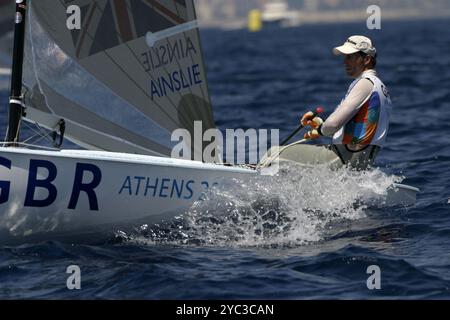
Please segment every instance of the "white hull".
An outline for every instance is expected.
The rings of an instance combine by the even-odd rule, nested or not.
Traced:
[[[233,179],[255,176],[257,172],[253,170],[222,166],[197,162],[147,156],[106,152],[69,150],[63,151],[42,151],[14,148],[0,148],[0,230],[19,236],[59,231],[68,231],[85,230],[106,225],[123,226],[145,219],[145,223],[158,223],[172,218],[190,208],[194,202],[198,200],[207,189],[215,184],[225,184]],[[374,202],[389,206],[402,205],[406,206],[415,204],[418,189],[403,185],[396,185],[388,190],[387,196],[381,199],[374,197]]]
[[[89,151],[38,151],[10,148],[0,148],[0,226],[20,235],[58,230],[74,230],[110,224],[121,225],[145,218],[148,223],[156,223],[180,213],[192,206],[195,201],[199,199],[205,190],[217,183],[226,183],[226,180],[255,174],[255,171],[187,161],[136,155]]]

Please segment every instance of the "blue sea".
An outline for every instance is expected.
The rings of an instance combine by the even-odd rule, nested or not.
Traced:
[[[427,20],[420,21],[383,22],[381,30],[367,30],[365,24],[314,25],[283,29],[272,28],[260,32],[203,30],[201,35],[209,84],[217,125],[222,129],[232,128],[281,129],[281,137],[286,136],[297,127],[299,116],[320,104],[330,113],[340,101],[352,80],[346,77],[342,59],[332,55],[331,49],[353,34],[364,34],[373,38],[379,52],[377,71],[390,90],[394,107],[388,141],[377,159],[375,171],[342,179],[342,173],[284,168],[284,175],[268,184],[244,184],[234,190],[218,190],[193,207],[185,218],[155,226],[146,225],[130,230],[117,230],[96,239],[53,239],[22,244],[0,244],[0,299],[264,299],[287,300],[316,299],[450,299],[450,59],[450,20]],[[395,180],[420,188],[417,204],[409,208],[359,204],[355,195],[363,188],[385,188]],[[81,290],[68,290],[66,283],[69,276],[67,267],[75,264],[81,269]],[[7,78],[0,78],[1,121],[0,132],[6,131]],[[375,265],[379,289],[367,288]],[[226,214],[220,221],[211,218],[211,212]]]

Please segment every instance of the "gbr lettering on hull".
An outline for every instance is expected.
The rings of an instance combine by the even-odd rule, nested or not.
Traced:
[[[58,194],[58,190],[54,183],[58,175],[58,169],[56,165],[50,161],[44,160],[31,159],[29,163],[28,177],[24,202],[24,207],[35,207],[42,208],[50,206],[56,201]],[[95,211],[99,211],[98,199],[95,190],[100,185],[102,178],[102,172],[97,166],[87,163],[77,163],[75,169],[75,175],[70,199],[67,208],[71,210],[76,210],[82,192],[87,196],[90,210]],[[9,202],[11,187],[11,181],[0,180],[0,205]],[[12,161],[4,157],[0,157],[0,171],[12,169]],[[44,199],[36,199],[36,189],[42,189],[47,190],[48,196]],[[43,172],[45,170],[48,175],[44,178],[38,178],[38,172]],[[85,173],[89,173],[93,177],[87,183],[84,178]]]

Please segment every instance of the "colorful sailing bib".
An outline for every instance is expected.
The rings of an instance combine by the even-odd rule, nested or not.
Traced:
[[[362,79],[368,79],[374,84],[374,88],[368,98],[359,109],[358,113],[342,128],[335,135],[333,139],[333,144],[360,145],[373,145],[382,146],[386,138],[389,127],[389,121],[392,105],[388,91],[386,87],[373,71],[365,73],[351,84],[346,96],[347,97],[358,81]]]

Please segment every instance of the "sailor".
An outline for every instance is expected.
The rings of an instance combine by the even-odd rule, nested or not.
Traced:
[[[377,62],[377,51],[370,39],[363,36],[351,36],[343,45],[333,49],[333,54],[343,56],[345,68],[347,75],[355,79],[349,88],[344,98],[334,111],[325,121],[311,111],[306,113],[301,120],[302,125],[312,127],[305,135],[305,139],[316,139],[322,136],[333,137],[332,146],[309,148],[311,153],[307,158],[317,163],[326,162],[338,162],[336,158],[340,159],[340,165],[348,165],[357,169],[364,170],[372,164],[381,147],[385,141],[389,126],[389,118],[391,110],[391,102],[387,88],[379,78],[375,69]]]

